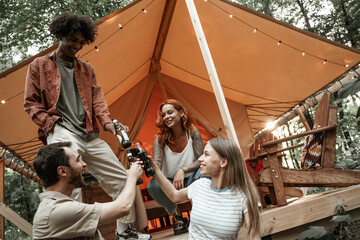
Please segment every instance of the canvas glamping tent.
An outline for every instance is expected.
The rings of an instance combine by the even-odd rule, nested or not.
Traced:
[[[167,96],[171,96],[183,102],[196,119],[210,134],[203,131],[205,139],[213,135],[225,136],[227,132],[225,128],[198,40],[207,42],[241,148],[246,158],[255,133],[264,128],[267,122],[273,121],[316,92],[346,73],[360,62],[360,51],[337,43],[279,21],[227,0],[194,0],[205,36],[197,38],[185,0],[138,0],[103,19],[98,22],[98,38],[92,45],[84,47],[79,54],[80,59],[90,62],[95,69],[98,80],[103,89],[112,116],[129,126],[131,139],[137,139],[147,146],[151,146],[156,129],[154,123],[156,110],[160,102]],[[23,92],[28,63],[38,56],[50,53],[57,48],[53,46],[30,59],[1,74],[0,100],[7,100],[0,107],[0,142],[4,148],[13,150],[30,168],[35,154],[41,144],[36,140],[37,128],[23,110]],[[116,138],[106,133],[102,133],[102,137],[113,146],[116,155],[121,152]]]

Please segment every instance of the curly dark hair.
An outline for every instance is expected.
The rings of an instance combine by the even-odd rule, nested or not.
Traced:
[[[74,34],[80,31],[84,36],[86,43],[88,44],[94,41],[97,34],[97,29],[94,24],[92,20],[87,16],[82,16],[69,12],[64,12],[58,16],[51,22],[50,27],[50,33],[57,37],[66,37]]]
[[[59,142],[43,146],[38,152],[33,163],[34,169],[46,188],[51,186],[55,184],[59,181],[59,177],[56,169],[60,166],[69,166],[69,158],[65,152],[64,147],[70,147],[72,143],[68,142]]]

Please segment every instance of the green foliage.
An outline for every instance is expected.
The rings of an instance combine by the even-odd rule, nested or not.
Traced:
[[[89,16],[95,21],[100,19],[128,4],[134,0],[100,0],[96,1],[84,0],[62,0],[58,1],[36,0],[2,1],[0,3],[0,72],[1,72],[30,57],[39,51],[44,50],[55,43],[56,39],[51,36],[49,32],[48,26],[52,19],[62,12],[69,11],[79,14]]]
[[[310,226],[310,229],[306,230],[307,231],[302,232],[298,238],[298,240],[330,240],[335,239],[345,240],[349,240],[353,239],[349,237],[349,234],[351,234],[348,230],[348,226],[351,220],[351,219],[350,215],[346,213],[345,209],[346,205],[337,205],[335,208],[335,214],[330,221],[338,224],[331,232],[327,230],[323,227],[315,226]]]
[[[335,237],[328,231],[323,227],[317,226],[310,226],[309,229],[301,233],[299,237],[298,236],[298,240],[335,240]]]
[[[10,169],[5,168],[5,204],[27,221],[32,223],[34,215],[38,206],[39,202],[39,189],[38,184],[17,173]],[[6,220],[5,225],[5,235],[6,239],[32,239],[20,230],[14,225],[10,221]]]

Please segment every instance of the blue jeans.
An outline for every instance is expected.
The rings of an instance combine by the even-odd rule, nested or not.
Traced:
[[[169,215],[171,215],[176,211],[177,205],[170,200],[162,190],[155,178],[153,178],[149,183],[147,188],[149,193],[152,198],[166,210]],[[184,179],[184,187],[187,187],[192,183],[198,179],[202,177],[200,173],[200,167],[196,172],[192,173],[189,177]],[[172,183],[173,183],[173,179],[167,179]]]

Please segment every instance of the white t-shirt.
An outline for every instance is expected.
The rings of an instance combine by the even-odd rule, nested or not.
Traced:
[[[191,134],[186,133],[188,141],[187,145],[186,146],[183,151],[179,153],[171,151],[171,150],[167,144],[165,144],[164,151],[164,158],[162,166],[162,171],[164,175],[168,178],[174,178],[175,175],[178,170],[182,167],[188,166],[190,165],[196,160],[193,148],[193,141],[191,137],[189,135]],[[186,172],[185,177],[187,177],[193,173],[187,173]]]
[[[211,185],[211,180],[206,178],[201,178],[188,187],[188,198],[192,200],[192,204],[191,218],[189,232],[189,239],[195,239],[197,240],[202,239],[206,240],[213,239],[236,239],[239,231],[243,223],[244,216],[247,212],[246,196],[241,192],[232,192],[229,188],[219,189],[214,189]]]

